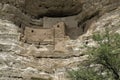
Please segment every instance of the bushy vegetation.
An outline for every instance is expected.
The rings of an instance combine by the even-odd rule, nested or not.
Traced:
[[[87,60],[83,65],[80,65],[80,67],[78,70],[74,70],[68,71],[69,75],[71,79],[72,80],[120,80],[120,34],[116,33],[110,33],[106,28],[106,33],[100,34],[101,33],[97,33],[93,35],[93,39],[97,42],[98,46],[90,48],[89,48],[88,52],[89,56],[88,62]]]

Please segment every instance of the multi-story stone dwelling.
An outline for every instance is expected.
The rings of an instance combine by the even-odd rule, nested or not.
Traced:
[[[40,46],[38,45],[48,45],[48,44],[54,47],[52,48],[59,51],[64,50],[64,48],[65,44],[64,44],[66,37],[70,36],[68,37],[71,39],[75,39],[81,34],[85,31],[84,30],[83,28],[78,26],[78,22],[77,22],[75,17],[73,16],[69,17],[58,18],[44,17],[43,20],[43,26],[38,25],[36,26],[21,26],[25,28],[22,28],[23,31],[21,32],[23,33],[21,37],[21,40],[26,43],[33,44],[37,44],[39,49]]]
[[[53,45],[54,49],[54,50],[58,50],[58,52],[61,48],[61,51],[64,47],[64,40],[66,36],[65,33],[65,26],[64,22],[60,22],[55,25],[52,25],[54,26],[50,28],[38,27],[26,27],[24,28],[24,32],[22,33],[24,33],[22,38],[20,39],[26,43],[33,44],[41,45],[45,45],[48,44]]]

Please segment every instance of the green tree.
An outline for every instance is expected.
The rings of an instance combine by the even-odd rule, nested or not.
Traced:
[[[87,62],[86,61],[84,65],[82,65],[81,64],[82,68],[81,67],[77,70],[72,70],[68,72],[72,80],[120,80],[120,34],[116,33],[110,33],[106,28],[106,32],[102,34],[98,33],[94,34],[93,36],[93,40],[97,42],[98,46],[96,47],[89,48],[88,54],[89,52],[89,58]]]

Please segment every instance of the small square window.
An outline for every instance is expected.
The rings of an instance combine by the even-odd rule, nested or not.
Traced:
[[[32,34],[34,31],[35,30],[31,30]]]

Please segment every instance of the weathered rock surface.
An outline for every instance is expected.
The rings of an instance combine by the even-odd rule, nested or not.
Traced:
[[[82,34],[86,32],[89,26],[89,22],[90,23],[94,20],[98,18],[105,13],[109,12],[116,9],[116,8],[120,6],[120,0],[66,0],[46,0],[48,1],[40,0],[35,0],[37,1],[31,0],[0,0],[0,18],[2,19],[6,19],[11,21],[18,25],[19,27],[24,26],[31,26],[35,25],[40,26],[44,25],[44,21],[43,18],[46,17],[54,17],[66,19],[68,18],[69,20],[69,16],[70,16],[74,17],[73,22],[74,20],[77,24],[77,28],[76,26],[73,26],[71,29],[71,26],[67,26],[67,33],[70,37],[72,39],[76,39]],[[71,23],[70,20],[69,22]],[[70,25],[72,24],[67,24]]]
[[[67,16],[72,15],[70,16],[75,16],[76,13],[76,19],[78,22],[79,26],[84,24],[89,20],[87,19],[92,19],[94,17],[98,17],[104,13],[111,11],[117,8],[120,4],[120,0],[66,0],[47,0],[48,1],[40,0],[35,0],[37,1],[31,0],[0,0],[0,11],[3,13],[0,13],[2,18],[11,20],[12,18],[13,22],[15,22],[24,23],[25,21],[25,24],[29,24],[30,23],[34,24],[34,23],[30,21],[33,19],[43,19],[40,17],[48,16],[57,17],[61,16],[61,17],[66,15]],[[43,24],[42,21],[39,22],[39,25],[41,22],[41,26]]]
[[[11,22],[6,20],[0,20],[0,46],[0,77],[1,75],[0,79],[3,80],[30,80],[34,79],[32,80],[39,78],[37,79],[42,79],[42,78],[46,80],[56,80],[56,77],[57,79],[59,75],[62,79],[63,77],[64,72],[66,69],[65,67],[71,68],[73,66],[77,66],[78,63],[76,62],[80,62],[87,58],[84,56],[82,57],[82,56],[64,57],[64,54],[62,54],[63,58],[62,57],[54,58],[54,57],[52,58],[44,56],[40,58],[35,58],[30,55],[28,57],[28,54],[31,50],[30,48],[27,53],[27,49],[25,54],[27,55],[27,56],[22,56],[21,51],[25,49],[26,48],[20,45],[22,43],[19,41],[20,33],[18,31],[18,27]],[[78,58],[84,58],[82,60]],[[26,46],[28,46],[27,44]],[[33,47],[32,49],[34,49]],[[60,76],[61,75],[63,76]]]
[[[80,0],[80,4],[82,4],[82,12],[80,8],[80,12],[76,15],[73,17],[76,17],[76,21],[78,21],[79,25],[79,27],[83,27],[86,30],[85,33],[74,40],[69,39],[65,41],[65,45],[69,50],[70,51],[66,54],[62,53],[57,53],[57,57],[55,54],[51,54],[50,52],[44,53],[37,53],[38,49],[33,45],[27,44],[20,41],[19,40],[20,36],[19,27],[21,24],[26,25],[42,25],[42,19],[37,19],[40,17],[44,15],[48,16],[52,16],[54,17],[61,13],[59,13],[59,11],[54,15],[48,15],[53,13],[52,12],[48,14],[49,13],[41,13],[40,11],[36,11],[30,4],[32,3],[32,0],[30,0],[30,3],[26,6],[28,7],[24,8],[25,0],[0,0],[0,80],[33,80],[37,79],[44,80],[68,80],[66,77],[66,70],[73,68],[77,68],[78,65],[82,62],[87,59],[88,55],[84,55],[84,51],[86,50],[86,46],[85,48],[84,45],[91,46],[96,46],[95,42],[91,39],[91,36],[93,32],[102,32],[105,30],[105,26],[109,28],[111,32],[115,32],[120,33],[120,6],[120,0]],[[69,15],[66,11],[66,15],[63,16],[66,16],[75,14],[77,13],[72,12],[71,11]],[[46,46],[43,46],[43,48],[39,50],[47,51]],[[36,6],[41,3],[37,2],[36,4],[37,0],[34,2]],[[56,5],[49,5],[50,8],[50,6],[54,7]],[[71,49],[74,53],[71,54]],[[47,5],[46,0],[44,4]],[[38,0],[43,2],[44,2],[43,0]],[[32,7],[32,9],[26,9],[29,8]],[[39,57],[35,57],[38,56],[39,54]],[[87,26],[88,30],[86,28]],[[59,5],[58,3],[57,6]]]
[[[26,13],[27,13],[32,16],[39,19],[40,17],[45,16],[58,17],[69,16],[77,14],[81,11],[82,7],[81,9],[82,4],[78,1],[80,0],[66,0],[68,1],[64,0],[46,0],[48,1],[40,0],[35,0],[37,1],[31,0],[26,0],[25,3],[25,9]]]

